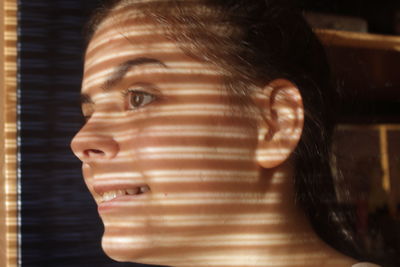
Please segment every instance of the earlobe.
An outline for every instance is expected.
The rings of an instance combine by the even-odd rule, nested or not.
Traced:
[[[301,95],[297,86],[285,79],[277,79],[265,86],[262,92],[262,98],[265,100],[257,101],[262,118],[259,122],[258,129],[258,144],[256,152],[256,159],[259,165],[265,168],[274,168],[280,165],[287,160],[296,147],[301,137],[304,121],[304,109]]]

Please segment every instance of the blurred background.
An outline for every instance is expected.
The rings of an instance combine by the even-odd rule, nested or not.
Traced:
[[[102,226],[97,214],[97,209],[81,178],[80,163],[72,154],[69,148],[70,140],[81,126],[79,98],[84,46],[83,28],[91,12],[102,2],[98,0],[19,0],[18,21],[19,77],[20,157],[21,219],[21,267],[72,266],[142,266],[115,262],[104,256],[100,246]],[[339,200],[357,213],[355,225],[360,243],[374,255],[393,263],[384,266],[400,266],[400,147],[400,36],[400,0],[363,1],[359,0],[296,0],[305,11],[305,15],[313,27],[326,30],[317,30],[326,47],[337,87],[343,97],[333,149],[336,153],[335,164]],[[349,188],[350,193],[341,192],[340,187]]]

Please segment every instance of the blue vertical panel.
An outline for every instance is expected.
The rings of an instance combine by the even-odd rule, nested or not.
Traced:
[[[80,163],[73,155],[69,147],[70,140],[80,127],[80,109],[78,103],[82,71],[83,41],[82,28],[91,11],[99,2],[95,0],[19,0],[19,45],[21,109],[20,113],[21,129],[21,160],[20,164],[21,170],[21,261],[23,267],[38,266],[42,267],[51,266],[86,266],[143,266],[132,264],[114,262],[107,258],[101,250],[100,243],[102,228],[95,205],[84,184],[81,174]]]

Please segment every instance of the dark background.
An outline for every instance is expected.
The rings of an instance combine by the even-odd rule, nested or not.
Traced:
[[[365,19],[368,23],[369,32],[373,33],[394,34],[395,32],[394,26],[396,13],[400,11],[400,0],[332,0],[294,0],[298,2],[300,6],[308,10],[331,14],[337,14],[347,16],[356,16]]]
[[[80,109],[78,104],[82,69],[83,41],[82,28],[93,8],[100,1],[90,0],[77,0],[73,1],[59,0],[22,0],[19,4],[19,56],[20,100],[21,174],[20,179],[22,192],[21,197],[21,261],[23,267],[94,266],[140,266],[140,265],[116,263],[105,256],[100,247],[100,240],[102,232],[102,224],[98,217],[97,210],[91,197],[87,191],[81,175],[80,163],[73,155],[69,147],[70,140],[80,127]]]
[[[80,163],[73,155],[69,148],[70,140],[81,126],[79,102],[78,103],[82,70],[82,62],[84,45],[82,29],[93,9],[99,4],[100,0],[19,0],[19,91],[20,141],[21,231],[21,267],[39,266],[43,267],[52,266],[143,266],[133,264],[117,263],[107,258],[103,253],[100,246],[102,224],[98,217],[96,207],[83,182],[80,169]],[[355,0],[351,1],[313,0],[305,0],[298,3],[309,10],[363,17],[368,21],[371,32],[386,33],[394,33],[393,24],[396,7],[399,11],[399,1],[369,1]]]

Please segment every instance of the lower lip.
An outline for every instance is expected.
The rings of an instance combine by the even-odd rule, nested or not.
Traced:
[[[140,200],[148,199],[149,195],[149,193],[148,192],[136,195],[126,195],[117,197],[111,200],[102,202],[98,204],[98,211],[99,213],[103,213],[126,207],[131,202],[134,206],[135,205],[135,201]]]

